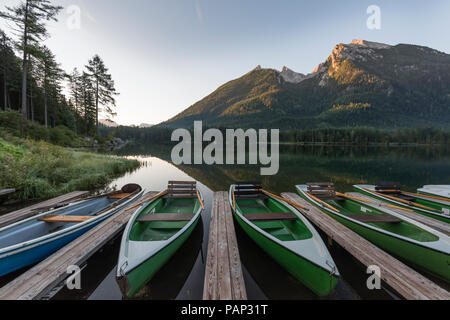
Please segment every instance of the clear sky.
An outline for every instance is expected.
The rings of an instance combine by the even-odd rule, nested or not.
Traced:
[[[150,0],[55,0],[54,4],[60,4],[66,8],[59,16],[59,22],[49,25],[51,36],[46,42],[66,71],[84,66],[93,54],[99,54],[109,68],[120,94],[117,100],[117,122],[121,124],[159,123],[175,115],[210,93],[224,83],[244,74],[258,65],[279,70],[285,65],[297,72],[308,73],[327,58],[335,45],[342,42],[347,43],[354,39],[363,39],[391,44],[406,43],[424,45],[450,54],[450,0],[417,1],[413,0],[382,1],[378,0],[313,1],[291,0]],[[366,12],[369,5],[378,5],[381,10],[381,30],[370,30],[365,23],[370,15]],[[80,28],[69,28],[67,23],[73,22],[67,8],[74,5],[81,9]],[[19,0],[2,0],[0,6],[17,4]]]

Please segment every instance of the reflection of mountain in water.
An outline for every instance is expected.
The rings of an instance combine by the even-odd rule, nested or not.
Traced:
[[[425,184],[441,184],[450,182],[450,151],[442,148],[418,147],[396,147],[392,148],[384,147],[349,147],[299,146],[290,145],[280,147],[280,170],[276,176],[260,176],[260,165],[225,165],[221,166],[195,165],[180,165],[179,168],[213,190],[228,190],[229,185],[236,181],[262,181],[265,188],[278,192],[293,190],[295,184],[317,181],[333,181],[339,190],[346,191],[351,190],[351,185],[361,183],[374,183],[378,181],[399,181],[407,188],[412,190]],[[171,148],[167,146],[160,146],[156,145],[148,146],[138,145],[140,146],[131,146],[121,151],[121,155],[149,155],[170,161]]]

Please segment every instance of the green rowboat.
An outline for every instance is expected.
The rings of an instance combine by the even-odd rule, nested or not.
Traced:
[[[417,190],[419,194],[426,195],[433,197],[442,198],[449,202],[450,204],[450,185],[426,185]]]
[[[339,222],[384,250],[407,261],[412,264],[441,278],[450,283],[450,237],[418,222],[386,209],[370,206],[365,202],[343,197],[338,197],[329,190],[327,194],[321,191],[319,184],[297,185],[296,189],[300,196],[313,205]]]
[[[335,264],[320,236],[307,219],[303,216],[292,206],[275,195],[268,195],[261,191],[260,185],[249,183],[241,183],[230,186],[229,199],[235,218],[244,231],[269,255],[298,280],[318,295],[325,296],[332,292],[339,279],[339,273]]]
[[[142,208],[135,213],[129,221],[123,234],[119,256],[117,274],[117,281],[124,297],[131,298],[137,294],[152,278],[159,269],[168,261],[187,239],[195,228],[200,218],[203,207],[203,198],[199,190],[197,190],[195,182],[181,182],[171,181],[167,190],[145,201]]]
[[[374,198],[388,202],[394,205],[413,210],[417,213],[439,220],[446,223],[450,223],[450,201],[435,199],[431,198],[428,196],[402,191],[396,187],[386,187],[370,185],[355,185],[353,186],[356,191]]]

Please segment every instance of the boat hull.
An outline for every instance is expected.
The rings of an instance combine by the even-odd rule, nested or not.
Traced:
[[[429,272],[450,283],[450,270],[449,266],[450,262],[450,256],[445,253],[427,248],[423,246],[397,238],[370,228],[366,226],[342,217],[327,210],[322,207],[318,206],[309,198],[297,189],[297,191],[301,197],[328,215],[348,228],[379,247],[384,250],[392,254],[425,271]]]
[[[115,207],[85,222],[77,224],[52,233],[46,228],[50,226],[43,222],[35,223],[39,218],[47,215],[58,214],[76,214],[80,212],[92,211],[92,215],[102,210],[108,203],[100,199],[82,202],[71,207],[56,210],[13,224],[2,229],[4,233],[0,238],[3,242],[17,239],[15,237],[22,239],[16,244],[11,242],[11,245],[0,250],[0,277],[44,260],[58,250],[118,212],[126,205],[142,195],[142,189],[131,198],[128,198],[123,202]],[[26,239],[26,234],[36,234],[35,238]],[[46,231],[42,235],[40,230]]]
[[[240,226],[253,241],[279,264],[291,274],[295,278],[319,296],[327,296],[333,291],[340,278],[335,275],[330,275],[330,273],[275,242],[263,235],[250,226],[233,210],[233,214]]]
[[[91,229],[105,219],[103,219],[96,223],[72,233],[62,237],[36,246],[0,259],[0,277],[31,265],[39,262],[45,259],[61,248]]]
[[[199,215],[190,226],[181,234],[162,249],[125,275],[117,278],[117,281],[125,298],[129,299],[136,295],[170,259],[187,240],[197,225],[201,215]]]

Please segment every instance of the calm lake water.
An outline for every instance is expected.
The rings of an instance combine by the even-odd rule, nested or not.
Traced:
[[[425,184],[448,184],[450,180],[450,151],[439,149],[413,147],[407,148],[386,148],[316,147],[286,146],[281,147],[279,174],[272,177],[263,177],[259,175],[260,166],[174,166],[170,160],[170,149],[166,147],[130,147],[120,151],[120,155],[138,159],[143,163],[141,168],[114,181],[109,187],[120,187],[128,183],[138,183],[148,191],[157,191],[166,189],[168,180],[197,180],[206,200],[206,208],[202,215],[202,219],[190,238],[169,262],[157,274],[146,288],[140,299],[201,299],[202,296],[212,197],[214,191],[228,190],[230,184],[237,181],[261,181],[266,189],[276,193],[287,192],[294,192],[294,184],[317,181],[334,181],[337,190],[344,192],[351,191],[352,184],[367,183],[375,183],[379,181],[400,181],[406,190],[413,191]],[[245,280],[249,299],[318,299],[318,297],[292,277],[267,255],[235,224]],[[90,259],[82,273],[82,291],[69,291],[63,287],[52,299],[122,299],[115,277],[120,241],[118,236]],[[370,291],[366,288],[367,275],[363,266],[336,243],[328,247],[343,278],[332,295],[325,299],[389,299],[398,298],[387,289]]]

